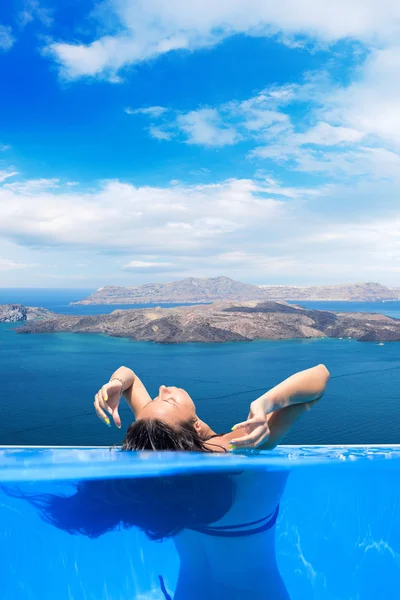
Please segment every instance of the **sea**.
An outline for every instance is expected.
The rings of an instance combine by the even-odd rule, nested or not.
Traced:
[[[250,402],[291,374],[322,362],[330,369],[331,377],[325,397],[295,427],[283,441],[287,444],[400,444],[400,343],[362,343],[349,339],[327,339],[238,342],[219,344],[195,344],[161,345],[148,342],[138,342],[95,334],[53,334],[21,335],[16,333],[17,324],[0,324],[0,445],[55,445],[90,446],[119,444],[133,417],[127,406],[121,406],[122,430],[107,426],[96,417],[93,407],[93,396],[120,364],[132,368],[141,378],[154,397],[160,384],[184,386],[196,402],[199,416],[218,432],[228,431],[235,423],[246,419]],[[30,306],[40,306],[59,313],[92,315],[111,312],[117,308],[129,308],[129,305],[78,306],[69,304],[90,295],[92,289],[17,289],[0,289],[0,303],[20,303]],[[357,303],[353,302],[297,302],[304,307],[327,310],[377,312],[400,319],[400,302]],[[152,305],[134,305],[138,308]]]

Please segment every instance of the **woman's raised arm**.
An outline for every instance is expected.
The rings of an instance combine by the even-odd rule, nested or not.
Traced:
[[[249,415],[247,421],[238,424],[233,427],[235,435],[229,434],[231,444],[236,447],[255,447],[261,444],[267,448],[274,448],[280,440],[291,428],[300,416],[309,410],[312,404],[321,398],[325,390],[330,374],[325,365],[321,364],[315,367],[296,373],[279,384],[251,403]],[[244,431],[245,435],[239,436]]]
[[[102,386],[95,397],[94,405],[98,417],[110,426],[110,420],[106,413],[111,415],[117,427],[121,428],[121,422],[118,410],[120,399],[122,395],[132,410],[136,418],[144,406],[152,400],[140,378],[129,368],[121,366],[111,375],[109,382]]]
[[[325,365],[319,363],[319,365],[296,373],[277,385],[255,401],[263,405],[266,414],[289,406],[293,404],[299,404],[307,402],[311,402],[319,399],[325,391],[330,374]]]

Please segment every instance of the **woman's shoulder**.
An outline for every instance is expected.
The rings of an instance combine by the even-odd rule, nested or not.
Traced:
[[[228,433],[219,435],[217,434],[211,436],[206,440],[205,445],[207,449],[213,452],[222,453],[232,450],[232,446],[230,444],[230,440],[234,439],[234,435],[233,431]]]

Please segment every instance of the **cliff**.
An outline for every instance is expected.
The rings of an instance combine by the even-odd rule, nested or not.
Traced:
[[[0,323],[9,322],[17,322],[48,318],[55,314],[43,308],[33,307],[27,307],[20,304],[7,304],[5,305],[0,305]]]
[[[59,315],[48,319],[30,322],[19,328],[17,333],[43,333],[66,332],[102,333],[110,336],[125,337],[135,340],[165,343],[202,342],[249,341],[259,339],[284,339],[326,337],[341,338],[349,337],[362,341],[400,341],[400,321],[379,314],[357,313],[348,313],[308,310],[281,302],[266,302],[229,303],[223,302],[206,305],[168,308],[117,310],[108,315],[82,316]]]
[[[132,287],[107,286],[102,288],[75,304],[101,304],[190,303],[206,303],[218,301],[235,301],[290,300],[294,301],[309,300],[356,301],[370,301],[395,300],[400,298],[400,292],[388,288],[377,283],[364,283],[329,286],[305,287],[283,286],[260,286],[238,282],[226,277],[206,278],[189,278],[179,281],[167,283],[155,283]]]

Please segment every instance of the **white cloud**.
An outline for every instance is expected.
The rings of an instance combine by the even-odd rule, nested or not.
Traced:
[[[368,181],[363,177],[358,184],[325,185],[315,189],[283,186],[277,181],[260,173],[259,179],[233,179],[206,185],[171,185],[166,187],[136,186],[118,181],[107,181],[89,191],[54,180],[37,180],[0,185],[0,243],[4,248],[3,256],[13,258],[1,267],[18,272],[16,265],[29,265],[46,262],[39,257],[51,256],[58,270],[41,273],[43,279],[55,277],[84,281],[106,281],[129,283],[131,274],[142,281],[177,279],[187,276],[216,276],[222,274],[257,283],[330,283],[366,279],[396,285],[400,266],[400,253],[398,205],[399,183],[394,181]],[[87,275],[73,270],[82,259],[89,264]],[[115,269],[115,255],[122,258],[118,273]]]
[[[391,47],[372,51],[363,66],[359,70],[357,78],[347,87],[336,90],[327,100],[327,116],[332,120],[356,129],[366,134],[374,136],[399,149],[400,145],[400,81],[398,75],[400,68],[400,44]]]
[[[5,184],[0,189],[0,236],[27,245],[56,246],[62,245],[110,250],[125,250],[141,254],[160,254],[168,247],[171,254],[177,254],[189,250],[195,253],[219,244],[231,233],[245,231],[246,226],[253,226],[263,220],[277,220],[285,207],[282,201],[269,198],[265,184],[248,180],[228,180],[217,184],[160,188],[147,186],[137,187],[117,181],[104,182],[98,190],[84,193],[61,183],[56,179],[49,180],[40,179]]]
[[[204,108],[179,115],[176,120],[177,127],[186,135],[186,142],[189,144],[197,144],[207,146],[222,146],[234,144],[241,138],[234,127],[224,126],[217,110],[209,108]]]
[[[133,109],[129,107],[125,108],[125,112],[130,115],[143,115],[151,117],[159,117],[167,111],[166,107],[156,106]]]
[[[333,96],[327,83],[327,76],[311,77],[302,84],[266,89],[244,101],[231,101],[215,107],[205,107],[185,113],[170,110],[166,113],[148,114],[153,123],[149,128],[150,135],[154,138],[167,141],[172,139],[208,147],[216,147],[234,144],[242,140],[253,141],[256,145],[249,154],[249,158],[274,161],[279,164],[290,163],[292,170],[323,174],[334,179],[354,177],[383,178],[400,178],[400,151],[385,148],[385,140],[362,129],[338,124],[332,110]],[[310,105],[301,122],[295,126],[290,115],[295,103],[303,104],[306,98]],[[333,123],[323,120],[322,117],[331,118]],[[309,126],[304,128],[303,121]]]
[[[56,178],[49,179],[41,178],[41,179],[22,181],[17,181],[10,183],[3,184],[5,189],[13,190],[15,192],[28,195],[34,195],[42,191],[50,190],[54,190],[60,186],[60,180]],[[6,174],[7,178],[18,174],[14,171],[13,173]],[[70,181],[65,185],[70,186]],[[1,180],[1,173],[0,175],[0,182]]]
[[[140,112],[150,118],[153,123],[149,129],[150,135],[157,139],[170,140],[174,138],[189,144],[195,144],[210,147],[233,145],[246,138],[262,139],[265,133],[276,136],[292,128],[289,116],[276,108],[281,104],[287,104],[294,92],[294,88],[281,88],[281,95],[278,88],[274,87],[269,90],[264,90],[254,97],[242,102],[233,101],[225,103],[217,107],[204,107],[187,112],[172,111],[164,112],[152,111]]]
[[[143,261],[139,260],[133,260],[123,266],[123,270],[136,270],[143,271],[143,270],[159,272],[165,270],[171,271],[175,264],[172,262]]]
[[[13,45],[15,41],[15,39],[13,35],[12,36],[12,31],[11,27],[3,25],[0,24],[0,51],[8,51]]]
[[[102,20],[101,26],[109,28],[110,14],[119,25],[117,32],[99,38],[88,44],[53,42],[48,47],[48,51],[59,64],[63,76],[72,79],[87,76],[111,77],[125,66],[147,60],[176,49],[191,50],[216,44],[226,37],[239,33],[269,36],[281,33],[281,41],[293,47],[299,45],[296,35],[310,38],[320,43],[331,43],[341,39],[354,39],[369,43],[386,43],[397,39],[400,32],[400,6],[397,0],[338,0],[334,3],[327,0],[283,0],[276,2],[261,0],[194,0],[189,3],[185,0],[138,0],[133,3],[129,0],[104,0],[104,10],[98,12],[98,18]]]
[[[0,258],[0,271],[11,271],[16,270],[25,269],[31,266],[33,266],[28,264],[20,263],[10,260]]]
[[[327,146],[332,146],[343,143],[352,144],[360,141],[364,137],[364,133],[357,130],[339,126],[333,126],[325,122],[320,122],[310,129],[304,134],[297,134],[300,140],[300,144],[311,144]]]
[[[165,130],[161,127],[155,126],[154,125],[149,127],[149,133],[152,138],[159,140],[168,141],[172,139],[173,135],[174,134],[170,131]]]
[[[91,76],[104,75],[111,83],[118,83],[122,80],[115,75],[123,66],[151,58],[172,50],[188,48],[186,40],[178,37],[159,41],[154,34],[150,34],[149,39],[142,39],[125,34],[121,36],[107,36],[95,41],[88,45],[83,44],[51,43],[45,50],[45,54],[53,57],[60,66],[61,75],[67,79],[74,79],[85,76]]]
[[[4,171],[0,170],[0,183],[4,181],[9,178],[11,178],[19,174],[15,171]]]
[[[47,27],[51,27],[53,20],[50,10],[40,5],[39,0],[25,0],[23,8],[17,15],[18,24],[23,28],[30,23],[35,20],[37,20]]]

